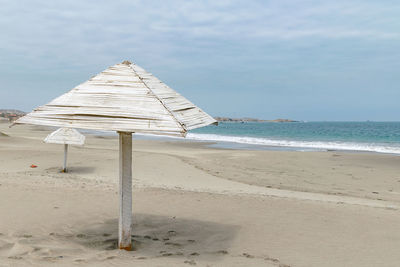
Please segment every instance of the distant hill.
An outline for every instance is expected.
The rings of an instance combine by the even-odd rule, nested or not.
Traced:
[[[7,113],[22,114],[26,114],[26,112],[14,109],[0,109],[0,113]]]
[[[213,118],[220,122],[300,122],[298,121],[287,119],[281,119],[269,120],[265,120],[254,118],[239,118],[221,117],[215,117]]]
[[[14,121],[20,117],[24,116],[27,113],[22,111],[13,109],[0,109],[0,118],[6,119],[10,121],[10,122]]]
[[[273,120],[268,120],[265,122],[299,122],[299,121],[287,119],[277,119]]]

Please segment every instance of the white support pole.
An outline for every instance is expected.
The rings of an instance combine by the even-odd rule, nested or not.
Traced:
[[[119,132],[119,199],[120,203],[119,212],[119,242],[118,244],[120,249],[131,250],[132,248],[131,230],[132,222],[132,133],[124,132]]]
[[[64,161],[62,173],[63,171],[64,173],[67,172],[67,158],[68,148],[68,144],[64,144]]]

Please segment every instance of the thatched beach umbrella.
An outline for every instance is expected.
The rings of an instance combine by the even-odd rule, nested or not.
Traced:
[[[85,136],[80,133],[76,129],[68,128],[61,128],[49,134],[43,141],[47,143],[62,144],[64,145],[64,162],[62,172],[67,172],[67,161],[68,145],[77,145],[81,146],[84,145],[85,140]]]
[[[45,105],[37,108],[25,116],[17,120],[14,124],[33,124],[62,127],[117,131],[119,135],[119,192],[120,204],[119,227],[119,248],[128,250],[132,248],[131,240],[132,208],[132,133],[137,132],[185,137],[188,130],[208,125],[216,122],[213,118],[152,75],[140,67],[128,61],[124,61],[107,69]]]

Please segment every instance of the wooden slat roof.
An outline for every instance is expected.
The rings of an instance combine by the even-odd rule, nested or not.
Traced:
[[[124,61],[109,68],[76,87],[45,105],[39,107],[17,120],[14,124],[32,124],[61,127],[119,131],[184,136],[188,130],[216,123],[213,118],[151,74],[140,67],[128,61]]]

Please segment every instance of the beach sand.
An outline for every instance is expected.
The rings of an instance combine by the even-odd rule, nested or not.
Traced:
[[[16,126],[10,129],[5,122],[0,125],[0,152],[0,266],[227,266],[400,266],[400,225],[400,156],[368,153],[261,151],[237,150],[209,148],[205,143],[181,141],[133,140],[133,238],[135,250],[131,252],[116,250],[118,221],[118,140],[116,136],[109,137],[88,135],[85,147],[70,147],[68,161],[69,173],[60,173],[63,159],[63,146],[41,142],[51,131],[42,127],[32,126]],[[33,163],[38,168],[30,168]]]

